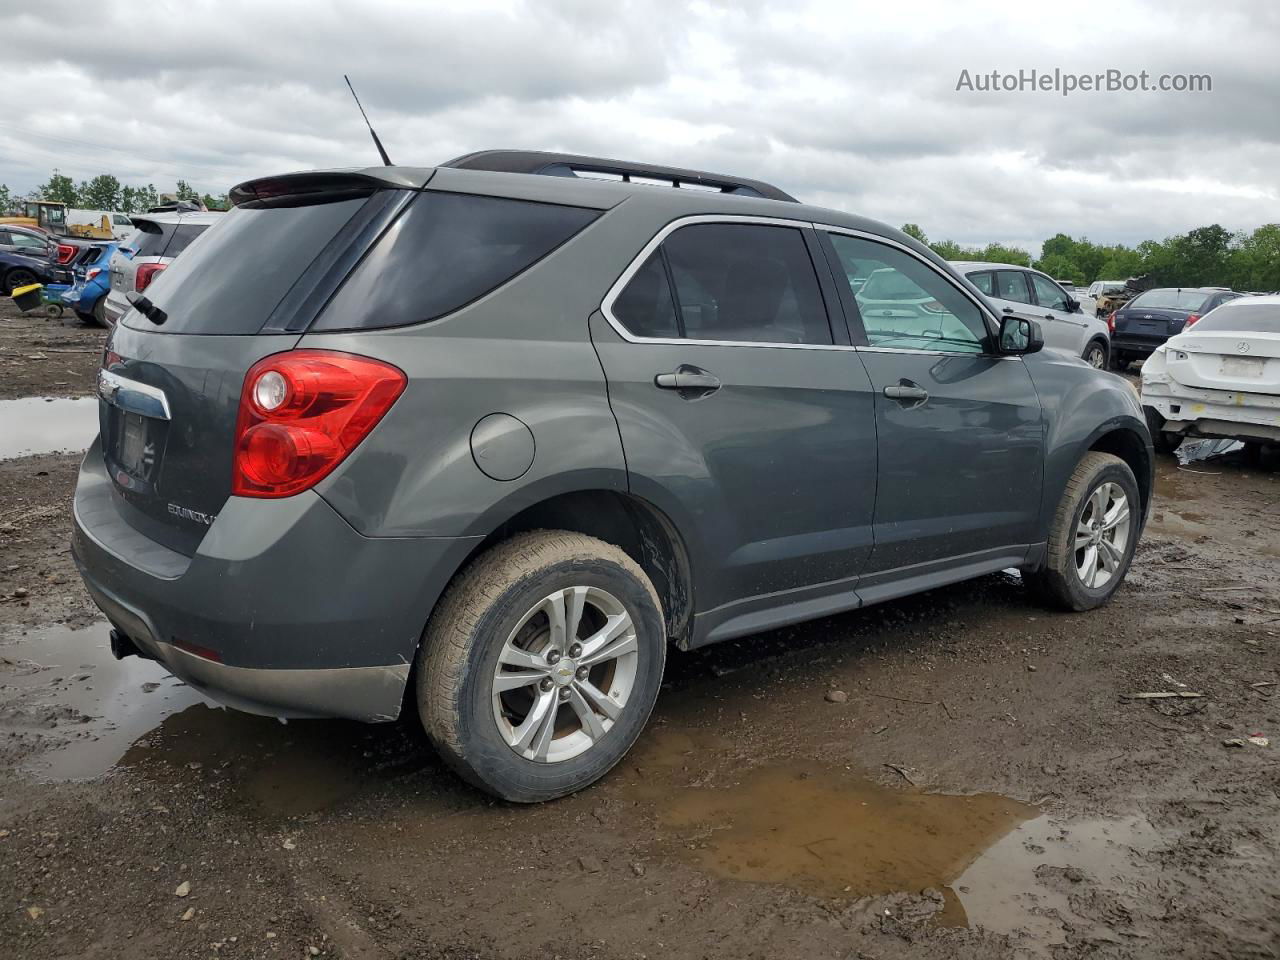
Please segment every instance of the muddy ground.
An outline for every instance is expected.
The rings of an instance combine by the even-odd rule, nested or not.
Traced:
[[[1234,454],[1186,463],[1161,458],[1156,508],[1127,583],[1108,608],[1077,616],[1041,610],[1009,574],[691,654],[674,654],[653,723],[631,755],[601,784],[567,800],[528,809],[494,802],[463,786],[439,763],[410,722],[374,728],[335,722],[280,722],[218,710],[149,662],[110,659],[105,628],[80,587],[67,550],[69,502],[78,456],[46,454],[0,461],[0,957],[262,957],[731,958],[1278,957],[1280,946],[1280,453],[1254,465]],[[3,397],[88,394],[94,362],[15,361],[14,357],[101,348],[101,331],[0,313]],[[13,410],[0,405],[0,431],[16,432]],[[1147,692],[1189,694],[1161,699],[1125,698]]]

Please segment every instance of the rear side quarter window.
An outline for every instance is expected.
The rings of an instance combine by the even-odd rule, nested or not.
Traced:
[[[565,243],[599,216],[599,210],[487,196],[424,191],[379,240],[352,273],[311,329],[319,331],[398,327],[433,320],[464,307],[516,277]]]

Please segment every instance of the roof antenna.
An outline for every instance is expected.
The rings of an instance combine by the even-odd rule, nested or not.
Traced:
[[[356,94],[348,76],[344,74],[344,79],[363,117],[378,151],[385,166],[391,166],[393,165],[387,153],[372,126]]]

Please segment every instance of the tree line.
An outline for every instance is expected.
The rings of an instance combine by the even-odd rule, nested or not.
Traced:
[[[47,182],[31,193],[20,195],[12,193],[7,185],[0,184],[0,212],[9,212],[28,200],[47,200],[65,203],[71,208],[97,209],[127,213],[143,212],[159,204],[161,193],[153,183],[140,186],[122,184],[115,175],[101,174],[77,184],[69,177],[55,170]],[[174,190],[164,192],[174,194],[180,200],[203,202],[209,210],[229,210],[228,194],[201,194],[186,181],[178,179]]]
[[[1223,286],[1239,291],[1280,291],[1280,223],[1265,224],[1251,231],[1233,233],[1216,224],[1198,228],[1160,240],[1148,240],[1131,247],[1120,244],[1105,245],[1059,233],[1044,242],[1039,259],[1033,259],[1028,251],[995,243],[979,248],[963,246],[950,240],[930,241],[917,224],[904,224],[901,230],[933,249],[942,259],[1009,263],[1033,267],[1053,277],[1083,285],[1099,280],[1120,280],[1145,275],[1157,286]]]

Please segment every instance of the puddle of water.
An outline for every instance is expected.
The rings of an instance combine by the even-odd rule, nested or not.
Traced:
[[[208,700],[169,674],[159,663],[135,657],[117,660],[110,653],[107,623],[98,623],[86,628],[74,629],[59,625],[34,631],[17,640],[0,645],[0,656],[11,663],[0,666],[0,683],[9,688],[6,694],[12,721],[49,731],[52,738],[70,737],[66,744],[39,755],[30,768],[41,779],[76,780],[95,778],[109,771],[134,741],[174,713]]]
[[[93,397],[48,399],[37,397],[0,401],[0,460],[33,455],[67,451],[77,452],[86,450],[98,432],[98,400]]]
[[[707,872],[733,880],[785,885],[814,895],[850,899],[935,889],[943,893],[943,904],[932,921],[947,926],[980,926],[997,933],[1026,937],[1038,949],[1063,940],[1065,921],[1080,926],[1069,905],[1070,894],[1087,879],[1103,883],[1136,873],[1129,863],[1129,849],[1150,847],[1155,831],[1141,819],[1054,822],[1035,806],[995,794],[949,795],[886,787],[821,768],[788,767],[755,769],[730,789],[685,789],[661,802],[659,815],[665,826],[679,831],[682,855]]]
[[[289,723],[223,708],[170,675],[162,665],[135,656],[117,661],[110,653],[106,623],[76,630],[59,625],[31,632],[20,639],[0,644],[0,685],[4,725],[47,731],[50,743],[26,765],[30,773],[44,780],[84,780],[100,777],[120,767],[134,767],[153,778],[192,780],[210,775],[231,777],[241,798],[264,814],[296,817],[337,804],[383,773],[398,775],[425,765],[430,756],[423,743],[414,741],[401,725],[368,725],[338,721],[296,721]]]

